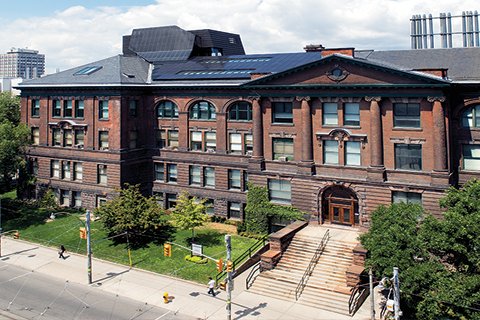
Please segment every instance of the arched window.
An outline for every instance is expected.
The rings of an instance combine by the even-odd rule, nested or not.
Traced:
[[[157,117],[160,118],[178,118],[178,108],[175,103],[171,102],[172,101],[164,100],[166,101],[161,101],[157,106]]]
[[[207,120],[212,120],[216,119],[216,111],[214,106],[210,103],[206,101],[200,101],[191,106],[189,116],[190,119]]]
[[[462,114],[462,126],[465,127],[473,127],[477,128],[480,127],[480,105],[476,105],[465,110]]]
[[[231,105],[229,109],[228,115],[228,119],[234,121],[251,121],[252,119],[252,107],[250,103],[245,101],[239,101],[241,102],[236,102]]]

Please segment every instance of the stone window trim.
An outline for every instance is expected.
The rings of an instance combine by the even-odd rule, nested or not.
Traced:
[[[420,104],[422,102],[423,98],[417,97],[390,97],[386,99],[388,99],[390,100],[392,104],[397,103],[407,103],[405,104],[412,103],[416,103]]]
[[[277,132],[279,133],[271,132],[273,133],[269,133],[269,137],[272,138],[293,138],[293,139],[298,135],[295,133]]]
[[[480,170],[470,168],[466,168],[465,160],[466,158],[464,153],[467,146],[477,146],[479,150],[480,148],[480,140],[476,140],[472,141],[464,141],[466,142],[459,141],[461,147],[460,158],[460,162],[458,168],[459,172],[465,172],[465,173],[469,172],[474,173],[478,173],[479,171]],[[475,158],[469,158],[470,160],[472,159],[476,159],[474,160],[478,161],[478,158],[474,157]]]
[[[335,128],[327,132],[319,132],[315,133],[318,143],[318,147],[322,147],[324,140],[335,140],[339,141],[339,148],[343,148],[345,141],[352,141],[361,142],[362,149],[365,149],[366,144],[367,140],[367,134],[353,134],[350,130],[342,128]]]
[[[403,138],[390,138],[390,142],[394,144],[418,144],[422,145],[426,143],[426,139],[422,138],[412,138],[407,137]]]
[[[57,122],[50,122],[48,123],[50,139],[53,138],[53,129],[60,129],[60,144],[56,147],[79,148],[84,148],[84,142],[82,145],[76,144],[75,137],[75,132],[83,129],[84,137],[85,137],[87,131],[88,125],[84,124],[79,124],[72,120],[64,120]],[[72,146],[65,146],[64,143],[65,142],[64,135],[65,130],[72,130],[72,137],[73,141]],[[53,146],[53,141],[51,145]]]
[[[391,192],[395,191],[404,192],[410,192],[423,194],[426,191],[423,189],[421,189],[408,186],[389,186],[388,188]]]

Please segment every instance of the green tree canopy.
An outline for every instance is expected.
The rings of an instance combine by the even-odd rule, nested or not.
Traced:
[[[20,170],[24,169],[26,164],[24,151],[29,142],[29,131],[27,127],[20,123],[20,101],[18,97],[13,97],[10,93],[4,92],[0,94],[0,192],[5,192],[11,190],[12,186],[12,182]]]
[[[361,242],[368,251],[367,266],[372,266],[378,277],[392,277],[393,266],[399,267],[400,275],[402,308],[406,318],[425,319],[480,319],[480,277],[479,268],[480,244],[478,235],[480,231],[480,182],[472,181],[460,189],[450,188],[439,204],[447,210],[441,219],[424,212],[420,206],[411,204],[393,204],[389,207],[380,207],[372,213],[372,224],[368,232],[360,237]]]
[[[133,185],[125,184],[125,188],[118,191],[118,196],[108,201],[103,205],[95,209],[94,214],[100,217],[110,236],[115,236],[123,233],[128,232],[130,243],[134,246],[139,247],[147,244],[151,242],[160,243],[170,239],[173,231],[163,208],[159,205],[154,197],[146,197],[142,195],[139,189],[139,185]],[[117,243],[126,241],[126,237],[121,237],[113,238]]]
[[[247,232],[255,234],[268,234],[270,224],[273,219],[287,221],[302,219],[306,214],[291,206],[286,206],[274,204],[269,201],[268,189],[265,187],[258,186],[248,183],[247,204],[245,210],[245,225]]]
[[[187,192],[182,192],[178,198],[176,205],[171,214],[171,220],[174,226],[180,229],[185,230],[192,230],[192,237],[191,241],[194,242],[195,234],[195,228],[201,227],[209,220],[209,216],[206,212],[207,207],[205,203],[208,199],[199,199],[195,197],[191,197]]]

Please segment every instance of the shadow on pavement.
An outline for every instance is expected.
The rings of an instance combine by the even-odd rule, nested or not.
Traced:
[[[93,284],[101,285],[102,283],[100,282],[114,278],[118,276],[126,273],[130,271],[130,269],[128,269],[121,272],[116,273],[114,272],[108,272],[106,277],[93,281]]]
[[[36,247],[28,249],[27,249],[15,252],[10,253],[5,255],[2,255],[2,258],[15,255],[30,251],[35,250],[36,250],[40,247]],[[29,257],[33,257],[36,255],[29,255],[31,256],[27,256]]]
[[[258,316],[262,313],[258,311],[258,310],[267,306],[267,303],[260,303],[258,306],[251,308],[246,307],[244,310],[239,310],[234,313],[239,316],[235,317],[237,318],[233,318],[236,320],[249,315],[254,316]]]

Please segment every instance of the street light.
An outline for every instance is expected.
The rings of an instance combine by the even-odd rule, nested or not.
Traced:
[[[90,221],[91,219],[90,210],[86,210],[86,220],[85,222],[79,218],[77,217],[81,223],[82,223],[86,230],[87,242],[87,270],[88,284],[92,284],[92,256],[90,230]],[[61,212],[53,213],[53,211],[50,215],[50,219],[54,220],[57,214],[60,214],[73,215],[68,212]]]

